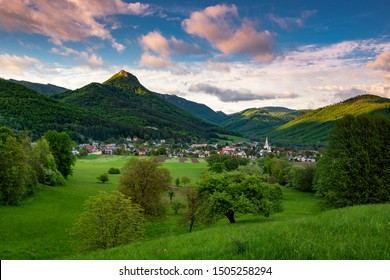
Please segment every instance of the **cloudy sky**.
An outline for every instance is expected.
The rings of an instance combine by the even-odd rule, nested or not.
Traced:
[[[386,0],[356,1],[264,0],[244,0],[227,2],[174,0],[138,2],[125,0],[0,0],[0,77],[44,83],[51,83],[71,89],[75,89],[92,82],[103,82],[121,69],[136,75],[144,86],[157,92],[177,95],[193,101],[206,104],[213,109],[231,113],[252,107],[281,106],[297,109],[316,108],[343,100],[366,92],[390,98],[390,2]]]

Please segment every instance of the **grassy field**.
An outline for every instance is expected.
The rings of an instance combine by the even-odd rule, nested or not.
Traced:
[[[72,225],[74,221],[83,210],[83,202],[90,196],[102,191],[111,191],[117,188],[120,175],[109,175],[109,181],[103,185],[95,178],[112,167],[121,168],[129,157],[115,156],[93,156],[78,161],[73,174],[64,187],[42,187],[41,191],[34,196],[26,200],[19,207],[0,207],[0,259],[7,259],[390,259],[390,205],[364,206],[321,212],[313,194],[303,193],[283,187],[284,199],[283,203],[284,211],[268,218],[251,215],[237,215],[237,223],[231,226],[226,219],[210,226],[197,226],[191,234],[187,228],[179,224],[180,214],[175,215],[171,208],[165,221],[147,223],[145,240],[125,246],[107,250],[99,250],[85,255],[76,255],[70,244],[67,231]],[[178,158],[165,161],[162,165],[170,170],[173,180],[178,177],[186,176],[191,179],[191,184],[195,183],[206,166],[206,162],[194,163],[190,161],[180,162]],[[173,199],[184,199],[178,192]],[[164,199],[169,203],[168,194]]]
[[[92,155],[86,158],[78,160],[74,169],[74,175],[70,176],[66,186],[58,187],[51,187],[43,186],[37,194],[27,199],[19,207],[8,207],[0,206],[0,259],[57,259],[70,258],[74,252],[70,245],[67,231],[77,217],[83,210],[83,203],[90,196],[95,195],[102,191],[112,191],[118,187],[120,175],[109,175],[109,181],[103,184],[95,178],[101,174],[106,173],[110,167],[121,168],[129,158],[125,156],[98,156]],[[178,157],[165,161],[162,165],[170,170],[172,177],[172,185],[177,177],[187,176],[194,184],[207,164],[202,160],[196,164],[189,161],[180,164]],[[152,236],[169,231],[169,226],[161,225],[160,230],[153,230]]]

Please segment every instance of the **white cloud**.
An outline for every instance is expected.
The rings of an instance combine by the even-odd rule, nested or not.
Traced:
[[[27,56],[20,56],[5,54],[1,54],[0,57],[0,66],[1,72],[8,74],[15,75],[23,75],[25,69],[28,68],[34,68],[40,63],[38,59]]]
[[[204,83],[197,83],[191,85],[188,90],[191,92],[202,92],[216,96],[220,101],[227,102],[235,102],[246,101],[261,100],[284,99],[289,99],[298,97],[298,95],[294,93],[289,92],[285,92],[280,94],[276,93],[255,93],[248,89],[231,89],[221,88],[211,85]]]
[[[58,46],[60,47],[55,47],[51,49],[51,53],[57,54],[63,56],[75,55],[76,56],[78,60],[80,60],[88,65],[92,67],[97,67],[102,65],[103,63],[103,59],[99,56],[91,52],[83,51],[78,51],[78,50],[63,46]]]
[[[86,65],[70,67],[64,67],[57,64],[43,62],[36,58],[25,56],[19,56],[6,54],[2,54],[0,57],[0,77],[7,79],[25,80],[28,81],[45,84],[50,83],[70,89],[75,89],[92,82],[102,82],[106,80],[116,72],[120,70],[120,67],[104,66],[98,56],[91,55],[87,57],[90,61],[90,65]]]

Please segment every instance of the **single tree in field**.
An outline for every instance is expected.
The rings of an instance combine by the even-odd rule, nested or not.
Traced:
[[[235,223],[235,213],[246,213],[261,214],[267,217],[273,213],[281,211],[281,207],[282,191],[279,185],[271,185],[264,182],[262,178],[256,175],[250,175],[236,171],[217,174],[210,173],[203,176],[200,180],[196,189],[199,198],[203,201],[202,206],[210,218],[217,218],[225,216],[231,223]]]
[[[350,206],[358,204],[378,203],[382,203],[390,200],[390,120],[383,116],[375,116],[364,115],[356,117],[348,116],[338,121],[335,128],[330,135],[327,149],[325,153],[318,163],[315,173],[314,186],[318,196],[320,197],[324,207],[331,208]]]
[[[195,189],[193,188],[185,188],[185,193],[187,200],[186,210],[184,214],[180,220],[180,223],[189,227],[189,232],[192,232],[193,227],[201,220],[204,218],[203,214],[201,210],[201,202],[202,202],[198,197]]]
[[[147,216],[155,217],[164,216],[166,207],[163,202],[162,197],[163,194],[167,189],[171,181],[171,177],[169,172],[166,168],[161,168],[159,164],[153,159],[138,159],[132,158],[124,166],[120,180],[120,192],[131,198],[136,203],[140,205],[144,210]]]
[[[126,244],[139,239],[143,237],[144,233],[144,221],[143,212],[140,206],[136,204],[117,191],[111,194],[103,192],[96,196],[90,197],[85,203],[85,210],[76,221],[70,231],[73,243],[79,252],[86,251],[95,250],[99,248],[104,249]]]
[[[72,167],[75,163],[76,159],[72,152],[72,141],[68,134],[65,132],[60,133],[54,130],[50,130],[45,133],[43,137],[46,139],[49,144],[52,153],[54,157],[57,168],[65,179],[72,174]]]

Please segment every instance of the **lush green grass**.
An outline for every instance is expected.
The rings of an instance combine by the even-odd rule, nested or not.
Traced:
[[[120,175],[109,175],[109,181],[103,184],[98,181],[96,177],[108,171],[111,167],[121,168],[129,158],[124,156],[100,156],[92,155],[84,159],[79,159],[76,164],[73,176],[70,176],[66,186],[60,187],[42,187],[40,192],[32,197],[27,199],[19,207],[0,207],[0,259],[59,259],[66,258],[73,253],[67,232],[77,217],[83,210],[83,203],[90,196],[95,195],[100,191],[112,191],[118,187]],[[206,166],[205,160],[198,164],[194,164],[189,161],[181,164],[177,158],[166,161],[162,165],[170,170],[173,178],[185,176],[189,177],[192,182],[196,182],[197,178]],[[170,227],[161,222],[158,229],[151,230],[151,236],[157,236],[171,231]]]
[[[268,218],[251,215],[236,215],[237,223],[231,226],[225,218],[212,226],[197,226],[191,234],[187,228],[179,224],[181,211],[176,216],[170,208],[166,220],[146,223],[146,240],[115,249],[94,252],[84,255],[76,255],[70,244],[67,231],[72,225],[74,221],[83,210],[83,203],[88,197],[102,191],[111,191],[117,188],[120,175],[109,175],[109,181],[103,185],[95,178],[112,167],[120,168],[130,158],[119,156],[92,156],[85,159],[78,160],[74,172],[65,187],[42,187],[41,191],[34,196],[24,201],[22,205],[17,207],[0,207],[0,259],[7,259],[226,259],[364,259],[388,259],[390,250],[389,229],[390,205],[366,206],[337,210],[321,213],[317,202],[312,194],[298,192],[292,189],[283,188],[284,200],[283,205],[284,211]],[[161,164],[171,171],[173,178],[187,176],[194,183],[206,165],[205,161],[195,164],[190,162],[180,163],[178,159],[172,159]],[[174,200],[186,200],[182,193],[176,192]],[[164,199],[169,203],[168,194]]]
[[[222,224],[191,233],[177,236],[170,236],[149,241],[136,243],[108,250],[99,250],[86,255],[78,256],[83,259],[158,259],[212,259],[274,259],[278,260],[325,259],[347,260],[351,259],[386,260],[390,259],[390,226],[389,222],[390,204],[360,206],[330,211],[315,215],[308,215],[304,217],[286,221],[261,217],[256,218],[246,217],[235,224]]]
[[[179,158],[171,158],[173,159],[166,160],[161,166],[166,168],[170,171],[172,178],[172,183],[174,186],[176,178],[180,178],[180,181],[183,176],[189,177],[188,178],[190,179],[190,183],[187,185],[194,185],[204,170],[207,166],[206,160],[202,159],[198,159],[199,163],[192,163],[191,159],[189,158],[184,162],[179,162]]]
[[[104,184],[100,183],[95,177],[107,171],[110,166],[119,167],[126,160],[121,157],[103,158],[87,160],[79,160],[74,171],[74,175],[70,176],[66,186],[60,187],[42,187],[42,190],[32,197],[27,199],[19,207],[0,207],[0,259],[61,259],[74,252],[70,245],[67,230],[73,223],[76,218],[82,211],[84,202],[89,196],[97,194],[100,191],[111,191],[116,188],[119,177],[118,175],[109,175],[110,181]]]

